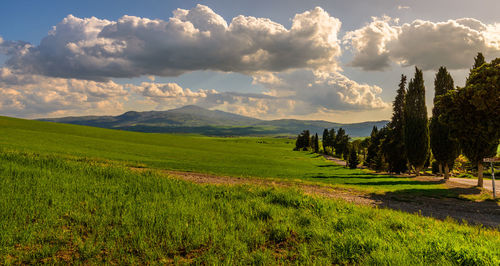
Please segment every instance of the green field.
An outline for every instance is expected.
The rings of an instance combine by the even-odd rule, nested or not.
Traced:
[[[292,152],[293,140],[265,138],[212,138],[189,135],[166,135],[125,132],[6,118],[0,118],[0,264],[69,263],[99,264],[104,263],[128,264],[151,263],[259,264],[264,265],[285,263],[427,265],[498,265],[500,261],[500,234],[498,230],[460,224],[452,220],[441,221],[417,215],[390,210],[352,205],[343,201],[307,196],[293,189],[240,186],[199,185],[171,178],[156,169],[170,169],[249,177],[284,178],[306,182],[318,182],[377,192],[392,191],[445,191],[441,185],[418,182],[411,179],[375,175],[359,170],[344,169],[306,152]],[[129,167],[150,167],[153,170],[135,171]]]
[[[442,222],[429,218],[393,211],[354,206],[345,202],[310,198],[295,191],[246,187],[202,186],[167,178],[154,172],[135,173],[123,167],[103,166],[95,162],[66,160],[53,156],[41,156],[36,154],[2,151],[0,158],[0,253],[4,263],[76,262],[95,263],[140,263],[149,262],[172,263],[216,263],[222,260],[225,264],[246,263],[267,264],[281,262],[340,264],[364,263],[375,264],[432,264],[497,265],[500,261],[500,232],[461,225],[451,221]]]
[[[443,193],[443,185],[421,182],[408,178],[395,178],[384,175],[374,175],[362,170],[352,170],[334,165],[318,155],[305,152],[292,152],[295,140],[278,138],[254,138],[250,137],[230,138],[218,138],[195,135],[149,134],[43,122],[0,117],[0,145],[7,148],[44,154],[56,154],[122,162],[130,166],[208,173],[232,176],[276,178],[325,183],[377,192],[411,189],[415,192],[430,193]]]

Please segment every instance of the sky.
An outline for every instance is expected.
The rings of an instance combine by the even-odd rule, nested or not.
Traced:
[[[206,1],[128,0],[72,1],[4,0],[0,5],[0,115],[27,118],[56,117],[82,115],[117,115],[127,111],[167,110],[191,104],[263,119],[291,118],[321,120],[346,123],[391,119],[391,107],[401,75],[413,76],[415,67],[423,69],[426,88],[426,98],[429,114],[432,107],[434,75],[440,66],[446,66],[454,78],[456,86],[463,86],[477,52],[482,52],[488,61],[500,56],[500,0],[444,0],[298,1],[245,1],[233,0]]]

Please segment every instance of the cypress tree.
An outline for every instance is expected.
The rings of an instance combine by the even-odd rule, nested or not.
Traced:
[[[479,68],[481,66],[486,63],[483,54],[479,52],[475,58],[475,61],[472,69],[471,70]]]
[[[366,151],[370,143],[370,138],[368,137],[361,141],[360,146],[363,156],[363,162],[365,165],[369,165],[367,163],[367,156]]]
[[[340,145],[339,145],[342,152],[342,156],[341,157],[346,160],[347,158],[348,160],[349,152],[349,136],[346,134],[344,134],[341,140]]]
[[[379,146],[380,142],[378,136],[378,130],[376,126],[374,126],[370,135],[368,148],[367,149],[367,155],[365,161],[370,168],[373,168],[375,164],[375,160],[379,149]]]
[[[328,146],[331,147],[332,155],[333,155],[335,143],[336,135],[335,129],[333,127],[329,132],[329,141]]]
[[[429,154],[429,137],[427,111],[425,103],[425,89],[422,71],[416,67],[414,78],[410,80],[407,93],[406,92],[404,111],[404,131],[406,152],[410,166],[412,167],[416,175],[419,175],[421,169],[423,168]]]
[[[458,157],[459,153],[458,145],[457,141],[451,138],[449,127],[442,122],[439,118],[443,111],[438,102],[438,98],[445,94],[454,90],[454,83],[452,77],[445,67],[440,67],[434,81],[435,89],[434,106],[432,112],[432,117],[429,125],[430,135],[430,143],[433,155],[439,165],[440,173],[444,166],[444,178],[448,180],[450,167],[453,167],[454,160]]]
[[[406,155],[406,151],[404,137],[404,104],[406,92],[406,82],[407,78],[405,75],[401,75],[401,78],[397,92],[397,96],[393,102],[393,112],[391,121],[388,125],[389,132],[388,130],[387,148],[386,155],[389,166],[389,172],[400,173],[408,171],[407,164],[408,159]]]
[[[359,163],[359,159],[358,158],[357,153],[354,147],[352,147],[349,156],[349,162],[348,164],[350,169],[355,169]]]
[[[314,142],[314,151],[315,153],[319,153],[319,140],[317,132],[315,135]]]
[[[329,140],[329,134],[328,129],[324,129],[323,133],[322,142],[323,150],[326,155],[327,151],[326,147],[328,146]]]
[[[387,126],[385,126],[379,130],[377,136],[377,137],[379,141],[379,147],[375,158],[374,169],[378,170],[382,170],[387,169],[387,155],[389,152],[390,146],[389,147],[390,139],[389,135],[391,131]],[[393,152],[392,149],[390,152]]]
[[[309,130],[305,130],[303,133],[304,135],[303,140],[304,138],[304,143],[303,150],[307,150],[310,146],[311,148],[310,134]]]
[[[309,144],[310,142],[310,147],[313,153],[315,150],[315,135],[313,135],[310,137],[310,141]]]
[[[345,136],[346,138],[345,130],[341,128],[339,128],[334,142],[335,154],[337,157],[342,158],[342,156],[345,152]]]
[[[362,141],[361,139],[357,139],[350,142],[350,146],[356,151],[358,155],[361,155],[363,151],[362,152],[362,147],[361,145]]]
[[[296,140],[296,148],[295,146],[294,150],[307,150],[310,146],[311,148],[311,140],[309,130],[305,130],[300,134],[299,134]]]

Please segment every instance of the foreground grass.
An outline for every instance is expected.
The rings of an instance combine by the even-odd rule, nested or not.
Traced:
[[[334,165],[317,155],[304,152],[292,152],[295,140],[270,138],[217,138],[194,135],[151,134],[121,131],[79,126],[0,117],[0,146],[13,149],[44,154],[61,154],[126,162],[129,166],[141,166],[151,168],[198,172],[232,176],[285,178],[303,180],[359,189],[371,192],[390,192],[398,190],[407,190],[414,194],[422,194],[441,195],[448,194],[443,185],[417,181],[410,178],[401,178],[384,175],[375,175],[362,170],[353,170]]]
[[[92,264],[101,263],[184,263],[265,264],[284,263],[355,264],[383,264],[410,265],[425,264],[498,265],[500,261],[500,233],[494,230],[458,224],[452,221],[442,221],[394,211],[355,206],[344,202],[308,197],[296,191],[271,188],[212,186],[202,186],[168,178],[154,171],[134,172],[124,167],[83,159],[70,160],[54,155],[45,155],[4,150],[0,151],[0,264],[17,263],[53,263],[80,262]]]

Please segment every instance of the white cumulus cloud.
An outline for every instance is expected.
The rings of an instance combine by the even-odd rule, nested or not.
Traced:
[[[319,7],[295,15],[289,28],[269,19],[238,15],[228,22],[207,6],[198,5],[190,10],[176,9],[168,20],[151,19],[125,15],[116,21],[94,18],[80,18],[70,15],[57,24],[37,46],[22,42],[6,41],[0,38],[0,53],[7,54],[9,58],[0,75],[0,111],[6,114],[26,116],[50,116],[79,113],[89,113],[98,114],[116,112],[123,109],[123,105],[162,110],[192,104],[258,117],[301,115],[336,112],[378,110],[389,107],[380,97],[382,90],[379,86],[358,83],[343,75],[337,59],[342,54],[338,35],[342,23]],[[394,57],[389,46],[401,36],[401,29],[395,27],[391,18],[384,17],[357,31],[348,33],[344,39],[360,54],[354,60],[353,65],[362,65],[369,69],[389,66]],[[254,83],[265,88],[263,93],[241,93],[212,90],[192,90],[175,83],[155,83],[155,76],[167,77],[200,70],[207,70],[242,73],[252,77]],[[112,78],[132,78],[146,75],[151,80],[137,85],[121,85],[114,82]],[[468,21],[469,27],[480,27]]]
[[[37,75],[21,74],[13,72],[11,69],[4,67],[0,69],[0,112],[5,115],[32,117],[74,115],[81,115],[91,113],[114,113],[122,111],[122,102],[127,100],[128,91],[124,90],[123,86],[111,81],[100,82],[74,79],[54,78]]]
[[[387,108],[389,105],[380,98],[380,94],[383,90],[379,87],[366,84],[360,84],[337,72],[329,72],[315,71],[304,69],[261,75],[254,76],[254,82],[262,85],[269,90],[268,94],[277,97],[291,99],[295,100],[301,106],[295,109],[293,114],[302,114],[315,113],[321,110],[326,111],[342,111],[347,110],[356,111]]]
[[[143,82],[138,85],[127,85],[133,92],[145,98],[141,103],[156,106],[153,108],[161,110],[168,108],[175,108],[192,104],[207,108],[214,108],[253,117],[264,117],[270,115],[286,114],[292,110],[294,106],[294,100],[275,97],[266,94],[248,93],[222,92],[214,90],[203,90],[193,91],[188,88],[183,88],[179,85],[175,83],[165,83]]]
[[[252,73],[256,71],[281,71],[289,69],[307,67],[333,70],[337,68],[336,57],[340,55],[341,51],[337,37],[341,25],[340,21],[319,7],[294,16],[290,30],[266,18],[258,18],[240,15],[227,22],[207,6],[199,5],[190,10],[177,9],[169,20],[151,19],[125,15],[116,21],[111,21],[95,18],[79,18],[69,15],[53,28],[38,46],[29,46],[25,52],[15,54],[7,61],[9,67],[30,73],[56,77],[103,80],[115,77],[135,77],[143,75],[172,76],[195,70],[210,70],[245,73]]]
[[[485,24],[475,19],[467,18],[437,22],[418,20],[400,25],[394,20],[387,17],[374,18],[371,23],[357,30],[346,33],[343,39],[345,44],[350,46],[355,54],[351,65],[367,70],[384,70],[394,62],[403,66],[416,65],[426,70],[436,69],[444,65],[450,69],[462,69],[469,68],[472,63],[474,57],[478,52],[482,52],[491,57],[500,56],[500,24]]]

